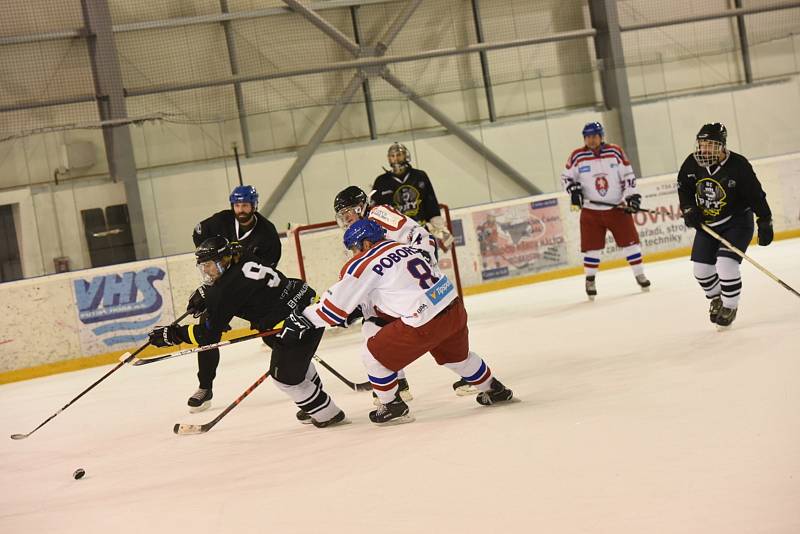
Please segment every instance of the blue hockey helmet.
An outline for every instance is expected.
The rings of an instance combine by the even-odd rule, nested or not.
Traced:
[[[258,209],[258,204],[259,196],[257,191],[252,185],[241,185],[234,188],[230,195],[229,200],[231,204],[238,203],[251,203],[254,211]]]
[[[366,219],[362,219],[353,223],[347,230],[344,235],[343,241],[344,245],[348,250],[352,250],[356,247],[361,248],[363,241],[367,240],[374,243],[384,239],[385,235],[385,229],[372,220]]]
[[[583,127],[582,134],[584,138],[591,135],[599,135],[604,138],[604,130],[602,124],[596,121],[584,124],[586,125]]]

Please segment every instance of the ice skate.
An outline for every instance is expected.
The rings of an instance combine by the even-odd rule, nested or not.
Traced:
[[[407,402],[413,400],[413,396],[410,389],[407,379],[401,377],[398,381],[398,391],[400,396],[403,400]],[[376,407],[381,405],[380,401],[377,396],[377,394],[373,391],[372,395],[373,397],[373,403]]]
[[[640,287],[643,292],[648,292],[650,288],[651,282],[649,281],[644,273],[635,275],[636,281]]]
[[[310,415],[306,412],[304,410],[300,409],[296,414],[296,418],[300,423],[305,424],[310,424],[312,423],[312,419]]]
[[[452,386],[457,396],[466,396],[473,395],[479,392],[477,388],[467,382],[463,378],[452,384]]]
[[[204,389],[200,388],[189,398],[187,403],[190,408],[190,413],[195,413],[203,411],[209,408],[211,404],[211,400],[213,397],[213,393],[211,389]]]
[[[722,308],[722,301],[720,296],[716,296],[711,299],[709,309],[709,317],[711,322],[715,324],[717,323],[717,319]]]
[[[506,402],[512,400],[513,396],[513,392],[507,388],[495,378],[492,378],[491,388],[490,391],[480,392],[476,398],[476,401],[483,406],[487,406],[501,402]]]
[[[330,419],[326,421],[318,421],[312,418],[310,418],[313,425],[317,428],[325,428],[330,426],[334,426],[339,424],[343,424],[348,422],[344,413],[341,409],[339,412]]]
[[[415,419],[410,415],[408,405],[397,395],[394,400],[386,404],[381,404],[376,410],[369,413],[369,418],[373,423],[384,426],[407,423]]]
[[[586,293],[590,301],[594,300],[597,294],[595,280],[595,276],[587,276],[585,282],[585,287]]]
[[[722,306],[716,319],[717,329],[720,331],[727,330],[735,319],[736,318],[737,310],[736,308],[729,308]]]

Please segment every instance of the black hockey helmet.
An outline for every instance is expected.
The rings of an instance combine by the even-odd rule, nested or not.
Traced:
[[[727,138],[727,128],[721,123],[707,123],[702,126],[696,136],[694,156],[698,164],[705,167],[715,164],[722,160],[725,156],[725,150]]]
[[[211,285],[223,274],[229,265],[232,257],[235,253],[234,248],[228,240],[221,236],[213,236],[202,242],[197,248],[195,252],[197,267],[201,275],[204,284]]]
[[[369,204],[369,200],[368,196],[363,190],[356,186],[349,186],[337,194],[334,201],[334,208],[336,215],[336,220],[340,227],[347,228],[353,221],[353,217],[348,216],[349,211],[354,213],[358,219],[366,217]]]
[[[708,123],[703,125],[696,136],[696,140],[706,139],[720,142],[724,146],[726,145],[727,135],[727,130],[723,123]]]
[[[196,259],[198,264],[203,262],[212,261],[218,261],[224,257],[233,255],[233,249],[229,241],[225,238],[221,236],[213,236],[203,241],[197,248],[195,252]]]

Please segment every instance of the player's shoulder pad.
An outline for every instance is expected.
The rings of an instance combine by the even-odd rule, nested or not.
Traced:
[[[566,164],[566,168],[569,169],[574,165],[576,160],[580,157],[586,155],[590,156],[592,154],[591,150],[586,147],[587,146],[583,146],[573,150],[570,154],[567,160]]]
[[[618,157],[624,165],[629,165],[630,163],[627,158],[624,151],[621,146],[614,144],[608,143],[604,143],[601,148],[601,152],[612,153]]]
[[[408,223],[409,219],[393,207],[384,204],[372,207],[369,212],[368,219],[372,220],[387,230],[392,231],[396,231],[400,229]]]

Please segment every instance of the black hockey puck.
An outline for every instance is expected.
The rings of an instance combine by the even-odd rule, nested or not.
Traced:
[[[83,478],[85,474],[85,470],[82,468],[78,468],[73,474],[74,479],[78,480],[79,479]]]

